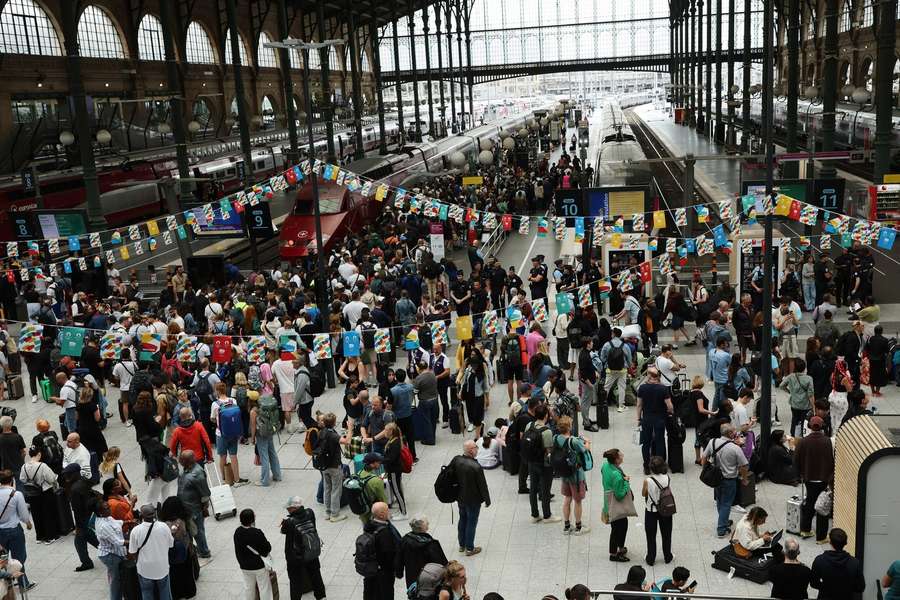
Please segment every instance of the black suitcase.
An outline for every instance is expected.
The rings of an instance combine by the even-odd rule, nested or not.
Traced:
[[[508,447],[504,447],[501,454],[502,458],[502,469],[512,475],[518,475],[520,465],[520,461],[518,453],[511,452]]]
[[[676,418],[668,418],[666,422],[667,438],[667,461],[670,471],[674,473],[684,473],[683,445],[685,438],[685,432],[684,428]]]
[[[21,376],[13,376],[8,378],[7,383],[8,396],[10,401],[18,400],[24,397],[24,385]]]
[[[412,410],[413,433],[415,437],[415,441],[419,442],[425,445],[435,445],[435,438],[430,420],[430,416],[419,406],[415,406]]]
[[[498,359],[496,365],[496,381],[501,384],[507,383],[507,376],[506,372],[505,363],[503,360]]]
[[[737,492],[735,499],[735,504],[745,508],[750,506],[756,504],[756,479],[754,474],[750,473],[748,482],[745,486],[742,482],[738,481]]]
[[[120,581],[120,588],[123,594],[124,600],[140,600],[142,598],[136,566],[136,560],[126,559],[120,563],[119,569]]]
[[[59,439],[65,441],[69,433],[65,423],[65,413],[59,414],[59,421],[61,435]]]
[[[781,561],[783,556],[780,551],[773,551],[758,557],[742,558],[736,555],[731,544],[717,552],[713,552],[714,560],[712,567],[718,570],[729,572],[734,568],[734,575],[741,578],[760,584],[767,582],[769,578],[769,571],[771,567]]]
[[[60,536],[66,535],[74,530],[74,518],[68,498],[64,490],[58,489],[55,493],[57,518],[59,529]]]
[[[450,406],[449,417],[449,427],[452,434],[460,434],[463,430],[463,418],[462,405],[458,403]]]
[[[595,415],[597,423],[600,429],[610,429],[609,414],[606,392],[598,383],[596,387],[596,391],[597,401],[595,407]]]

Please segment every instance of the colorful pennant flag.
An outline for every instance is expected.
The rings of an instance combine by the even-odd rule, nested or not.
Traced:
[[[392,348],[390,336],[390,328],[380,328],[375,330],[374,335],[374,340],[375,350],[377,354],[385,354],[390,353]]]

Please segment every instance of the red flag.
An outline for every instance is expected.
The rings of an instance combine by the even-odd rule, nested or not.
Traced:
[[[651,266],[649,262],[645,262],[640,265],[640,276],[642,282],[647,283],[651,281],[652,277],[651,270]]]
[[[501,218],[502,227],[504,231],[510,231],[512,228],[512,214],[504,214]]]
[[[789,213],[788,215],[790,219],[795,220],[799,220],[801,212],[801,203],[797,200],[793,200],[791,203]]]
[[[240,202],[235,200],[232,203],[235,211],[240,214],[244,211],[244,207]]]
[[[465,218],[465,222],[469,222],[477,220],[477,215],[474,209],[472,208],[467,208]]]
[[[230,336],[214,336],[212,356],[214,362],[219,363],[226,363],[231,361],[232,355],[232,348]]]
[[[297,175],[293,168],[291,168],[284,172],[285,179],[289,184],[293,185],[297,183]]]
[[[12,284],[16,283],[15,282],[15,276],[12,270],[8,270],[6,273],[6,277],[8,282]]]

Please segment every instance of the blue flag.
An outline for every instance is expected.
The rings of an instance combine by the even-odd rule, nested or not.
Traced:
[[[695,253],[696,251],[696,244],[694,239],[689,239],[685,240],[685,248],[687,253]]]
[[[356,357],[360,356],[360,336],[358,332],[354,331],[343,332],[342,339],[343,337],[343,350],[344,356],[351,357]]]
[[[724,228],[722,224],[721,224],[713,228],[714,241],[715,247],[720,247],[724,246],[727,242],[727,237],[725,233]]]
[[[80,242],[78,236],[72,236],[68,238],[68,245],[69,251],[76,251],[80,250]]]
[[[896,230],[891,227],[885,227],[880,230],[877,245],[878,247],[887,250],[891,250],[894,244],[897,234]]]

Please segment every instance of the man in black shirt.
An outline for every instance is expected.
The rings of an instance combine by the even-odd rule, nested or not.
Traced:
[[[641,441],[644,472],[649,475],[649,461],[651,456],[666,458],[665,426],[667,415],[673,415],[673,406],[669,387],[661,384],[659,370],[655,367],[649,367],[647,371],[648,381],[638,388],[636,409],[637,415],[637,422],[641,429]]]
[[[509,303],[509,301],[515,292],[513,290],[523,290],[523,282],[517,273],[515,267],[510,266],[507,273],[505,284],[506,301]]]
[[[263,559],[271,554],[272,547],[264,533],[255,526],[255,515],[252,509],[247,508],[242,510],[239,517],[241,525],[234,531],[233,538],[236,558],[245,580],[246,585],[250,588],[256,586],[259,590],[260,598],[271,597],[271,583]]]
[[[534,300],[540,298],[546,297],[548,271],[546,265],[541,264],[541,256],[536,256],[532,258],[532,267],[529,276],[529,285],[531,293],[531,299]]]
[[[457,314],[461,316],[470,314],[470,303],[472,296],[469,282],[465,280],[462,271],[457,271],[457,280],[453,285],[451,289],[451,298],[456,308]]]
[[[492,258],[488,273],[490,285],[490,293],[492,304],[495,308],[505,304],[505,297],[506,273],[496,258]]]
[[[770,580],[772,584],[771,597],[784,600],[802,600],[808,598],[808,588],[811,578],[811,569],[798,560],[800,549],[798,541],[793,538],[786,538],[784,544],[784,562],[772,566],[770,570]]]
[[[105,363],[101,358],[97,340],[94,336],[85,336],[84,343],[81,356],[79,360],[81,366],[88,369],[97,382],[99,386],[104,387],[104,371]]]
[[[491,307],[491,302],[488,293],[482,286],[481,282],[477,281],[473,283],[472,293],[471,308],[473,315],[473,332],[475,339],[481,338],[481,326],[484,315]]]
[[[523,406],[510,427],[507,434],[507,447],[518,459],[519,468],[518,473],[518,494],[528,494],[529,490],[527,486],[528,474],[527,462],[521,455],[521,440],[527,427],[534,419],[534,410],[541,402],[540,398],[530,396],[530,385],[526,383],[520,383],[518,393],[518,402]]]
[[[838,307],[849,304],[849,300],[850,292],[852,288],[851,271],[853,256],[848,248],[844,248],[843,253],[834,260],[836,275],[835,279],[836,289],[836,303]]]
[[[0,433],[0,470],[5,469],[10,470],[14,475],[17,481],[20,472],[24,463],[26,448],[24,440],[20,434],[13,431],[13,419],[6,415],[0,418],[0,427],[2,427],[2,433]]]

